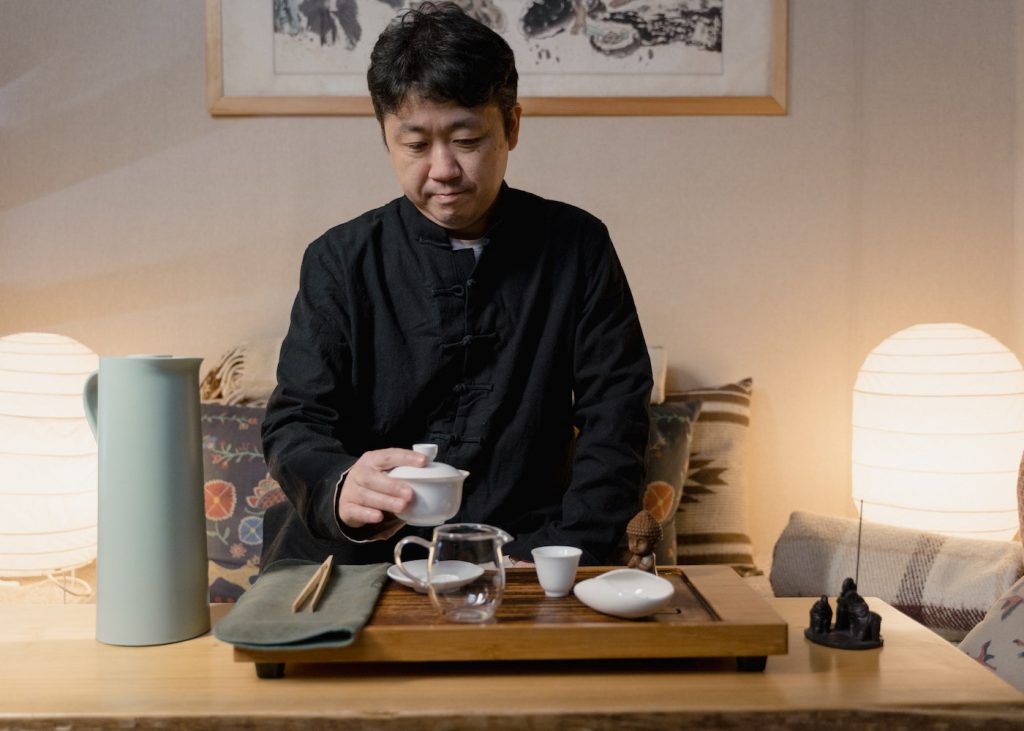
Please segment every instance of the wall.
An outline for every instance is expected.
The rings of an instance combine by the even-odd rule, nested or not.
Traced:
[[[1013,292],[1014,332],[1018,355],[1022,355],[1024,347],[1024,287],[1020,286],[1024,279],[1024,144],[1015,144],[1014,149],[1014,260],[1013,273],[1015,286]],[[1016,46],[1015,140],[1024,141],[1024,42],[1017,41]],[[1016,39],[1024,39],[1024,10],[1019,3],[1016,15],[1015,33]]]
[[[669,348],[672,388],[755,377],[751,475],[755,549],[765,556],[794,508],[852,516],[849,492],[850,389],[863,356],[888,334],[916,322],[958,320],[989,331],[1012,346],[1024,344],[1016,292],[1014,219],[1022,186],[1015,184],[1018,5],[1010,0],[964,3],[957,0],[791,0],[789,113],[786,117],[527,118],[507,176],[511,184],[582,205],[601,216],[610,227],[633,286],[648,340]],[[397,195],[374,121],[364,118],[211,118],[205,111],[202,1],[100,0],[89,2],[0,0],[0,333],[42,329],[72,335],[102,354],[169,352],[213,357],[240,340],[283,332],[303,247],[324,229]]]

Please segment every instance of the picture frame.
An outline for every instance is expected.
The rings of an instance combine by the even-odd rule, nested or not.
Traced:
[[[632,72],[620,55],[598,54],[585,44],[586,35],[561,32],[555,40],[534,41],[527,52],[515,48],[520,69],[520,102],[526,115],[561,116],[764,115],[787,115],[788,53],[788,0],[703,0],[729,12],[719,11],[733,26],[720,22],[719,28],[739,27],[734,37],[724,32],[725,44],[719,39],[717,72],[710,54],[711,72]],[[365,62],[359,67],[353,58],[351,73],[304,66],[312,56],[286,55],[286,34],[275,32],[271,0],[206,0],[207,107],[212,116],[295,115],[373,115],[372,105],[365,91]],[[543,70],[533,73],[534,56],[552,58],[544,43],[559,43],[578,67],[571,73]],[[378,20],[377,28],[368,22],[358,41],[367,60],[371,42],[387,22]],[[660,48],[644,48],[628,57],[654,67]],[[395,3],[348,0],[375,10]],[[297,66],[281,72],[282,59]],[[306,47],[318,45],[306,37]],[[491,0],[498,5],[513,0]],[[684,4],[701,0],[678,0]]]

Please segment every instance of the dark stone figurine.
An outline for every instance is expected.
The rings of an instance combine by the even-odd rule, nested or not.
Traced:
[[[860,650],[881,647],[883,642],[880,632],[881,618],[879,614],[870,610],[866,602],[857,591],[856,582],[851,578],[846,578],[843,583],[840,593],[836,600],[835,625],[830,627],[832,612],[827,596],[823,595],[811,608],[809,627],[804,630],[805,637],[815,643],[838,649]]]
[[[837,605],[835,629],[841,631],[848,631],[850,624],[850,620],[848,608],[849,602],[860,597],[856,590],[857,589],[856,582],[851,578],[847,577],[842,584],[840,592],[837,598]]]
[[[847,605],[849,620],[849,633],[856,642],[873,642],[880,641],[880,629],[881,619],[880,615],[870,610],[865,600],[854,591],[848,598]]]
[[[810,630],[816,634],[827,634],[830,630],[833,613],[826,595],[822,595],[819,601],[815,602],[810,609]]]

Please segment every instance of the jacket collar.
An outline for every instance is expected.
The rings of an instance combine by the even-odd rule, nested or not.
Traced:
[[[399,201],[399,211],[404,224],[412,238],[420,244],[450,248],[450,238],[447,230],[429,219],[420,212],[408,197],[403,196]],[[488,240],[505,227],[513,195],[512,189],[503,180],[491,214],[491,220],[487,230],[482,238]]]

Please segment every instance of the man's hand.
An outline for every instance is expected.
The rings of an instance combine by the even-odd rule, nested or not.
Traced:
[[[379,523],[384,520],[384,512],[397,513],[405,510],[413,498],[412,489],[406,482],[388,476],[387,471],[399,466],[425,467],[428,462],[426,456],[410,450],[391,448],[366,452],[357,461],[345,476],[339,495],[337,509],[339,518],[343,524],[351,528],[359,528],[365,525]]]

